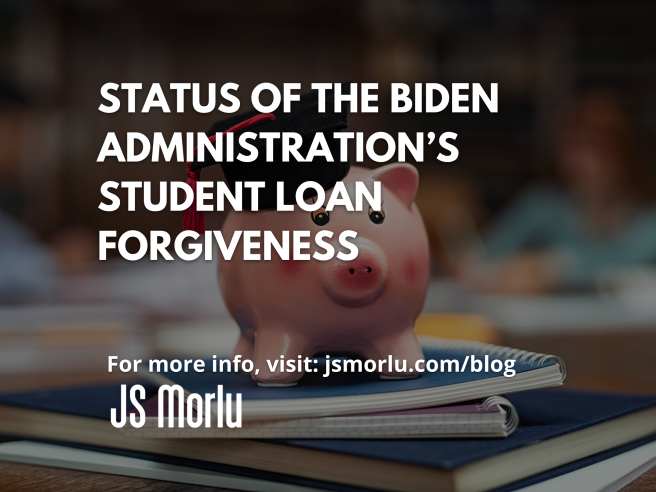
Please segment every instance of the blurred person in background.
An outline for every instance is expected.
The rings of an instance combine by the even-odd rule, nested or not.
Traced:
[[[20,91],[10,84],[0,81],[0,304],[8,304],[46,300],[53,292],[58,265],[55,257],[46,246],[42,244],[30,230],[19,221],[22,206],[21,201],[22,194],[18,179],[20,156],[20,143],[22,139],[21,115],[26,102]]]
[[[643,165],[632,126],[617,97],[610,92],[594,91],[580,98],[574,103],[559,127],[554,140],[557,179],[555,185],[542,183],[530,186],[517,197],[487,230],[483,237],[485,253],[465,260],[460,271],[461,279],[478,291],[505,294],[534,294],[558,291],[589,290],[596,286],[601,276],[614,269],[656,265],[656,194],[653,179]]]

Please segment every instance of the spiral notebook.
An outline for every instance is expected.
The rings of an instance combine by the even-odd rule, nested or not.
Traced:
[[[320,358],[314,367],[318,371],[306,373],[297,386],[277,388],[257,386],[248,372],[212,372],[212,360],[205,361],[206,372],[149,372],[147,367],[139,365],[139,375],[156,384],[178,384],[189,394],[217,393],[217,385],[223,385],[225,392],[242,395],[242,420],[247,421],[322,417],[415,409],[481,399],[496,395],[561,385],[566,375],[565,365],[560,357],[470,341],[420,337],[426,361],[432,359],[440,362],[440,368],[445,367],[446,371],[426,372],[416,379],[394,380],[381,380],[376,373],[334,373],[324,378],[325,360]],[[514,377],[504,377],[506,361],[514,360]],[[504,368],[500,373],[491,370],[494,360],[500,360]],[[441,361],[453,361],[445,365]]]
[[[154,396],[143,403],[146,419],[145,424],[139,428],[133,428],[129,422],[121,429],[127,437],[178,438],[298,439],[396,439],[419,438],[492,438],[507,437],[517,428],[519,418],[513,405],[506,398],[495,396],[476,402],[420,409],[342,416],[280,420],[246,421],[241,428],[231,428],[211,426],[194,428],[186,425],[186,417],[190,409],[184,408],[182,418],[183,427],[179,427],[179,416],[176,401],[172,410],[165,399],[162,406],[162,427],[159,427],[159,396]],[[172,416],[173,427],[169,427],[169,415]],[[195,410],[191,408],[192,417],[197,418]]]

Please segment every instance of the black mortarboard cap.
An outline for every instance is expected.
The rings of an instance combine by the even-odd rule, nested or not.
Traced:
[[[285,181],[285,193],[284,200],[286,204],[294,203],[296,190],[305,181],[316,181],[327,191],[348,174],[350,163],[340,161],[340,149],[339,140],[333,137],[333,133],[347,128],[348,105],[344,104],[340,112],[334,112],[334,95],[332,90],[326,91],[325,112],[319,113],[317,91],[300,96],[300,100],[291,103],[291,112],[284,113],[282,107],[272,113],[274,119],[264,119],[234,130],[234,162],[226,162],[225,142],[223,148],[223,162],[216,162],[209,153],[205,151],[204,162],[199,162],[196,154],[189,166],[189,171],[194,172],[215,164],[221,164],[229,188],[234,192],[234,186],[236,181],[264,181],[265,188],[259,190],[259,209],[269,209],[277,207],[277,181]],[[246,131],[257,133],[262,132],[296,132],[304,139],[298,153],[306,157],[316,133],[323,133],[334,160],[330,162],[324,157],[318,157],[309,162],[299,162],[290,154],[290,162],[282,162],[282,138],[274,140],[273,149],[273,161],[266,162],[266,140],[258,137],[248,141],[258,149],[258,158],[252,162],[240,162],[235,159],[239,153],[249,154],[250,152],[239,145],[239,136]],[[207,135],[211,137],[234,128],[241,123],[256,117],[261,113],[253,111],[223,120],[213,125]],[[248,209],[251,201],[250,189],[244,187],[242,199],[243,209]],[[344,84],[344,93],[348,92],[349,84]],[[305,198],[313,197],[311,188]]]

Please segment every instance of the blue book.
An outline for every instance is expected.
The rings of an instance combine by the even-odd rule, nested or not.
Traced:
[[[183,360],[167,360],[139,365],[139,375],[156,384],[178,384],[189,394],[217,393],[217,385],[223,385],[226,392],[242,394],[242,416],[244,420],[266,420],[320,417],[406,410],[481,399],[497,395],[561,385],[565,378],[565,363],[558,357],[470,341],[422,337],[422,345],[427,367],[436,371],[425,370],[417,379],[381,380],[376,372],[366,372],[361,361],[352,361],[355,365],[347,364],[348,372],[335,372],[335,366],[344,367],[346,359],[318,357],[297,385],[292,387],[259,387],[248,372],[236,371],[229,360],[205,360],[205,372],[194,372],[190,365],[189,372],[171,370],[185,365]],[[352,367],[362,368],[362,372],[352,372]]]
[[[94,388],[48,391],[0,396],[0,434],[26,439],[56,442],[158,461],[332,490],[351,491],[366,489],[396,491],[428,491],[483,492],[501,487],[511,491],[515,485],[553,477],[620,452],[656,437],[656,396],[617,395],[553,390],[537,390],[508,395],[521,417],[521,424],[514,434],[504,439],[388,440],[225,440],[219,441],[128,438],[108,423],[111,408],[120,406],[120,386],[105,386]]]

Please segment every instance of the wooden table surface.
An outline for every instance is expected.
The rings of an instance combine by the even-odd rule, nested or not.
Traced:
[[[522,338],[507,336],[502,339],[502,344],[533,351],[558,354],[567,362],[568,376],[565,386],[571,388],[656,394],[656,333],[617,332],[598,335],[567,335],[526,337]],[[0,490],[5,491],[101,491],[194,491],[227,490],[168,482],[19,464],[0,462]],[[14,392],[120,380],[125,380],[125,374],[86,374],[3,376],[0,380],[0,392]],[[637,492],[656,491],[656,468],[644,474],[622,489],[623,492]]]
[[[3,492],[26,491],[24,492],[89,491],[118,492],[133,491],[170,492],[195,492],[230,491],[234,489],[217,488],[183,484],[163,481],[128,477],[61,469],[48,467],[9,463],[0,461],[0,488]]]
[[[656,467],[654,467],[633,481],[622,489],[621,488],[621,492],[652,492],[656,490]]]

